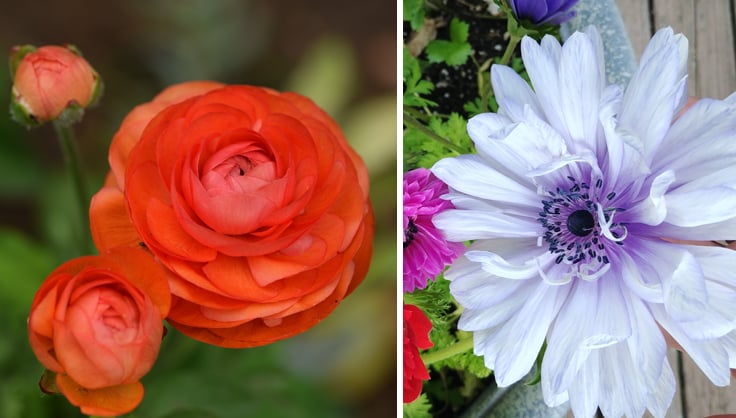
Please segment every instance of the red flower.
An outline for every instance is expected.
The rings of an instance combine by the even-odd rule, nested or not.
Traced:
[[[133,248],[120,248],[100,256],[85,256],[68,261],[52,272],[40,287],[33,301],[28,322],[29,340],[34,353],[42,364],[57,375],[51,383],[86,415],[115,416],[130,412],[139,404],[143,396],[143,387],[139,381],[151,368],[158,354],[163,333],[163,320],[170,307],[170,293],[164,271],[145,250]]]
[[[293,93],[281,93],[260,87],[186,83],[170,89],[152,102],[133,111],[116,134],[110,152],[112,172],[105,187],[94,198],[90,212],[94,239],[100,249],[143,242],[173,274],[169,277],[174,300],[168,321],[183,333],[201,341],[227,347],[247,347],[265,344],[303,332],[328,315],[365,277],[371,256],[374,221],[368,194],[368,173],[360,157],[350,148],[335,122],[309,99]],[[173,96],[183,101],[173,104]]]
[[[433,346],[429,338],[429,333],[433,325],[420,309],[414,305],[404,304],[403,307],[403,402],[408,403],[412,402],[420,395],[422,387],[423,380],[428,380],[430,377],[426,368],[420,356],[419,350],[427,349]]]

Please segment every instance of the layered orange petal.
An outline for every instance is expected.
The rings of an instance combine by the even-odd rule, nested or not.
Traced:
[[[138,406],[142,400],[144,393],[143,385],[139,382],[96,389],[88,389],[81,386],[64,373],[58,373],[56,380],[57,386],[66,397],[70,403],[80,408],[83,414],[98,416],[113,417],[125,414],[130,412]]]

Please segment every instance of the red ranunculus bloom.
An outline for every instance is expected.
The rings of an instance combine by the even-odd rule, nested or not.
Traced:
[[[403,402],[408,403],[413,401],[420,395],[422,387],[423,380],[428,380],[430,377],[426,368],[420,356],[419,350],[427,349],[433,346],[429,336],[432,326],[431,322],[419,308],[413,305],[405,304],[403,306]]]
[[[100,416],[117,416],[131,411],[139,404],[143,396],[143,387],[139,381],[151,368],[158,354],[163,333],[163,319],[169,310],[171,299],[165,272],[147,251],[137,248],[119,248],[100,256],[85,256],[68,261],[52,272],[40,287],[33,301],[28,322],[30,344],[39,361],[49,370],[56,373],[54,384],[71,403],[79,407],[84,414]]]
[[[140,239],[172,273],[170,280],[173,302],[168,321],[183,333],[201,341],[227,347],[247,347],[265,344],[303,332],[328,315],[365,277],[371,256],[374,221],[368,194],[368,174],[363,162],[347,143],[336,123],[310,100],[300,95],[251,86],[225,86],[205,82],[177,85],[129,115],[114,138],[110,153],[112,172],[105,187],[93,199],[91,211],[92,233],[99,248],[136,244]]]

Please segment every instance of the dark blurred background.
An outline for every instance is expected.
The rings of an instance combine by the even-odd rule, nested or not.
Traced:
[[[173,331],[166,337],[159,360],[145,380],[146,396],[133,417],[356,417],[395,416],[397,408],[396,367],[396,4],[387,0],[369,2],[272,0],[170,0],[103,2],[87,0],[46,0],[14,1],[0,0],[0,50],[7,51],[14,45],[75,44],[102,76],[106,88],[98,107],[87,110],[83,122],[75,127],[90,191],[97,191],[107,170],[107,147],[124,116],[136,105],[149,100],[167,85],[187,80],[209,79],[236,84],[252,84],[299,92],[312,98],[339,122],[353,146],[364,157],[371,176],[371,193],[378,222],[373,263],[366,281],[325,321],[303,335],[264,347],[245,350],[228,350],[193,342]],[[43,369],[33,356],[27,342],[25,322],[33,295],[44,277],[60,263],[76,255],[72,242],[81,231],[61,152],[50,125],[28,131],[15,125],[4,110],[0,115],[0,359],[0,418],[82,416],[61,397],[42,395],[36,385]],[[8,106],[11,85],[7,65],[0,66],[0,106]]]

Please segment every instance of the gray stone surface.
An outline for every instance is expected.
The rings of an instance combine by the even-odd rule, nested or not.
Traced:
[[[576,7],[577,16],[561,26],[561,34],[564,40],[576,31],[582,30],[590,25],[594,25],[600,34],[603,41],[606,64],[606,73],[609,83],[616,83],[622,86],[626,86],[636,69],[637,63],[633,47],[627,33],[618,8],[614,0],[581,0]]]

